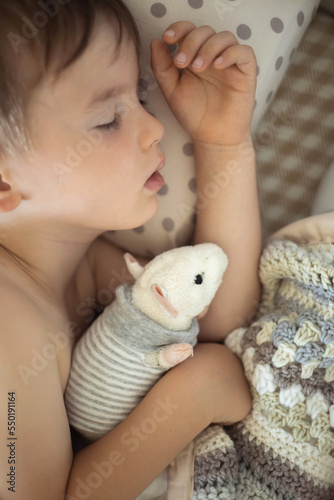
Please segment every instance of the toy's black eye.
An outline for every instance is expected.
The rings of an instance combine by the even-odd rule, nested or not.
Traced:
[[[195,279],[195,284],[200,285],[203,283],[203,276],[199,274],[198,274]]]

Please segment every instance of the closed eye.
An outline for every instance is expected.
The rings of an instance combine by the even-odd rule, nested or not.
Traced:
[[[116,116],[113,122],[112,122],[98,126],[97,128],[103,131],[108,132],[112,130],[119,130],[119,129],[121,125],[121,121],[120,117]]]
[[[103,131],[108,132],[112,131],[113,130],[119,130],[121,126],[122,121],[120,116],[116,115],[114,120],[112,122],[98,126],[97,128]],[[147,105],[147,103],[145,100],[139,99],[139,103],[143,106]]]

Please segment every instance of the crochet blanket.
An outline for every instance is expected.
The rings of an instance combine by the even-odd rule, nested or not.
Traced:
[[[334,500],[334,244],[322,244],[299,246],[292,241],[272,241],[265,249],[260,262],[260,274],[263,287],[263,295],[257,319],[248,329],[242,328],[236,330],[228,336],[226,343],[242,360],[253,395],[253,409],[246,419],[230,427],[212,425],[201,433],[196,442],[193,500],[245,500],[249,499],[278,500]]]

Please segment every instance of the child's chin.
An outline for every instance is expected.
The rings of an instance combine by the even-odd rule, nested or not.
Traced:
[[[150,199],[149,205],[146,210],[142,212],[142,217],[136,219],[136,221],[128,228],[126,229],[136,229],[143,226],[145,224],[149,222],[156,214],[158,210],[159,205],[158,204],[158,198],[156,194],[154,194]]]
[[[158,203],[158,199],[156,195],[154,197],[154,202],[156,203],[152,203],[153,208],[152,209],[150,213],[145,219],[142,224],[142,225],[149,222],[149,221],[153,219],[156,214],[157,214],[159,206]]]

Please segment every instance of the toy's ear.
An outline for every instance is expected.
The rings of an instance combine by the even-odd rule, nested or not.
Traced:
[[[128,269],[132,276],[136,279],[137,279],[141,276],[144,271],[144,267],[142,267],[139,263],[130,253],[126,253],[124,256]]]
[[[178,315],[178,311],[175,310],[168,300],[166,292],[160,286],[156,284],[152,284],[154,285],[151,285],[151,289],[156,299],[163,308],[171,317],[176,318]]]

